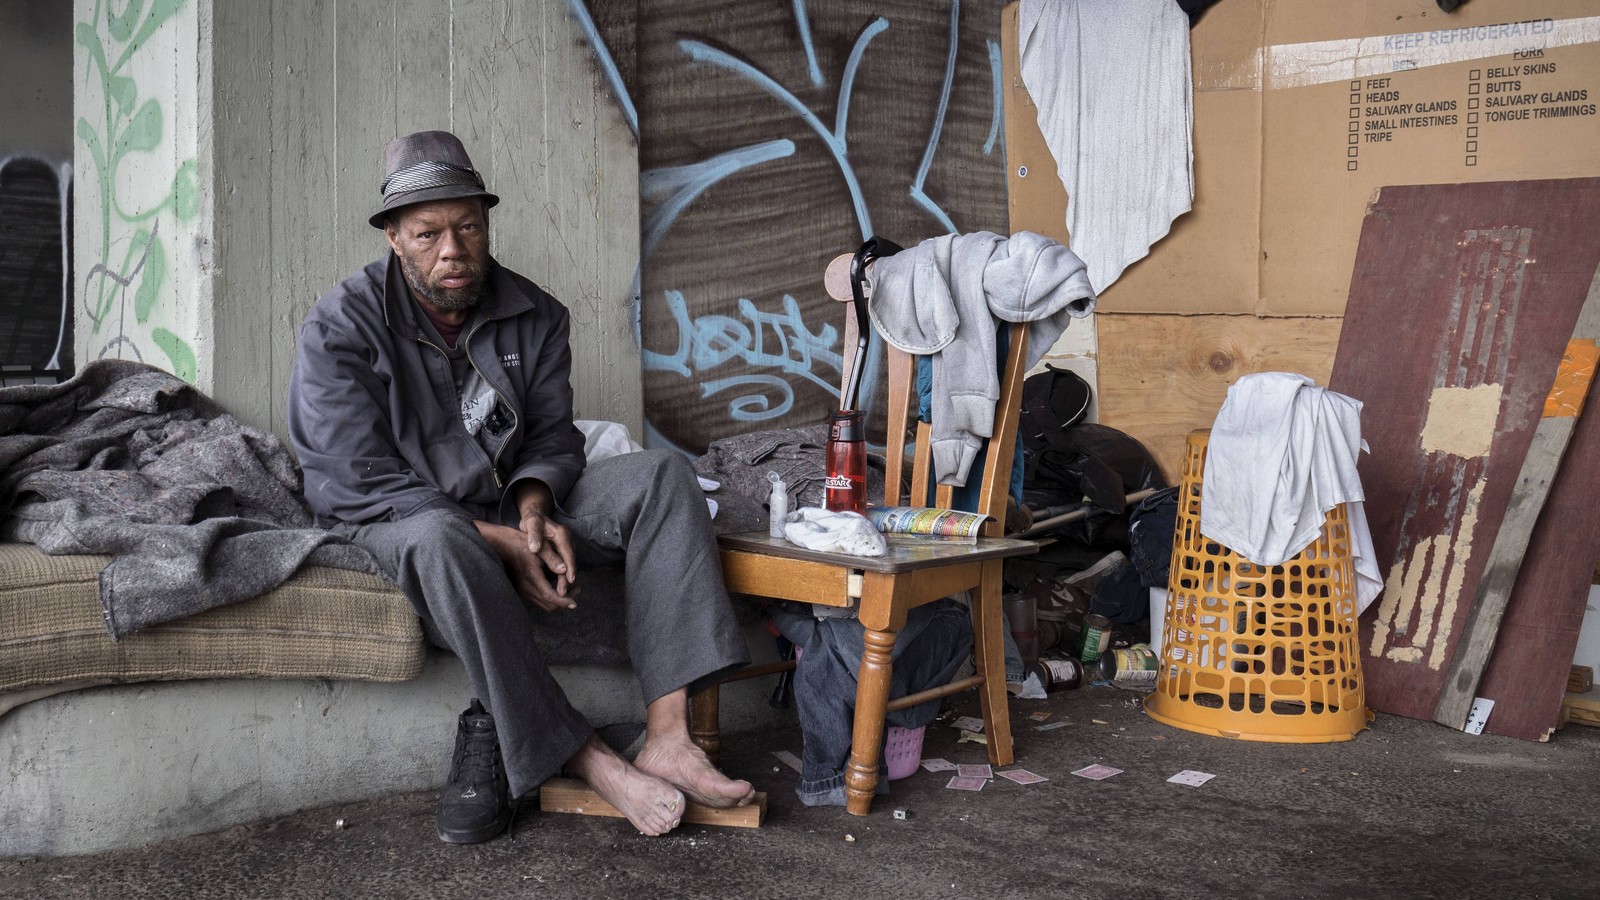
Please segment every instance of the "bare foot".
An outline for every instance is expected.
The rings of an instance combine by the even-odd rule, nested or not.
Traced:
[[[675,785],[696,802],[708,807],[723,808],[746,805],[754,799],[755,790],[749,782],[729,778],[712,765],[702,750],[685,735],[650,739],[635,759],[634,765],[639,769]]]
[[[687,804],[683,794],[673,786],[660,778],[639,770],[609,748],[594,735],[568,763],[569,767],[589,784],[600,796],[619,810],[642,833],[652,836],[665,834],[679,825]]]

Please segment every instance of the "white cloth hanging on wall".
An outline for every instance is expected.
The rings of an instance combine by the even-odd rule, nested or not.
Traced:
[[[1273,372],[1245,375],[1232,386],[1211,430],[1201,487],[1201,535],[1221,543],[1256,564],[1275,567],[1294,557],[1319,535],[1328,509],[1346,503],[1355,573],[1358,615],[1383,588],[1364,507],[1364,495],[1357,468],[1358,453],[1367,448],[1360,436],[1360,401],[1319,387],[1303,375]]]
[[[1071,249],[1087,264],[1090,281],[1097,294],[1116,281],[1125,268],[1146,255],[1193,202],[1192,91],[1188,18],[1173,0],[1022,0],[1018,21],[1022,79],[1037,108],[1038,121],[1068,196],[1066,219]]]

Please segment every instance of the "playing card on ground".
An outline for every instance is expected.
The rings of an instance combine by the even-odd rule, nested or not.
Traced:
[[[996,772],[1000,777],[1005,778],[1019,784],[1028,785],[1048,781],[1049,779],[1027,770],[1019,769],[1013,769]]]
[[[985,729],[982,719],[969,716],[963,716],[956,719],[951,723],[951,727],[974,732],[981,732]]]
[[[993,771],[991,766],[987,764],[978,765],[976,764],[961,764],[957,766],[958,775],[964,777],[971,777],[984,779],[993,778]]]
[[[920,765],[924,770],[932,772],[947,771],[953,771],[957,770],[957,765],[941,758],[928,758],[921,760]]]
[[[1213,779],[1216,775],[1193,770],[1184,770],[1169,778],[1168,782],[1192,786],[1200,786]]]
[[[1122,773],[1122,770],[1098,764],[1093,764],[1071,773],[1071,774],[1093,780],[1103,780]]]
[[[973,791],[981,791],[987,782],[984,778],[967,777],[958,775],[951,778],[947,785],[947,789]]]

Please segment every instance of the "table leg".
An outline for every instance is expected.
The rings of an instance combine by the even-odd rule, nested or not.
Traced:
[[[986,729],[988,754],[993,765],[1008,765],[1014,761],[1004,661],[1002,597],[1002,560],[994,560],[983,563],[983,573],[972,617],[973,621],[975,658],[979,672],[985,678],[980,690],[981,707]]]
[[[692,742],[703,751],[713,765],[718,765],[720,754],[720,686],[713,684],[692,697],[690,701],[690,735]]]
[[[851,814],[863,816],[868,813],[878,781],[881,750],[883,744],[893,650],[897,636],[896,632],[867,629],[864,633],[864,649],[859,672],[852,747],[845,778],[848,810]]]

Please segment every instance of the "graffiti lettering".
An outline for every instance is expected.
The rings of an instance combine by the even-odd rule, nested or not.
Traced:
[[[722,315],[706,315],[691,320],[684,296],[680,291],[665,291],[666,305],[678,329],[678,346],[671,354],[642,350],[643,370],[671,372],[693,380],[733,359],[755,368],[765,368],[804,378],[837,397],[836,383],[842,368],[842,357],[834,348],[839,336],[835,327],[826,324],[816,333],[809,331],[794,296],[784,295],[782,312],[761,311],[749,299],[739,299],[740,318]],[[701,382],[702,396],[709,397],[734,388],[757,387],[773,389],[781,399],[776,404],[764,393],[739,395],[729,401],[729,416],[738,421],[761,421],[782,416],[793,407],[794,393],[789,380],[774,374],[753,373]],[[832,380],[816,373],[817,366],[832,370]]]

